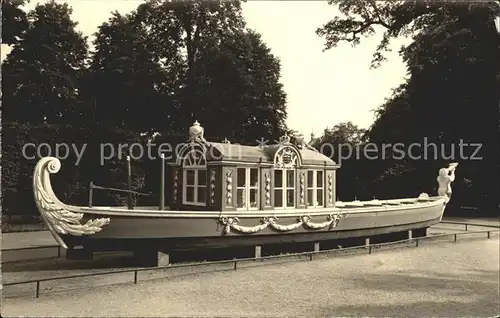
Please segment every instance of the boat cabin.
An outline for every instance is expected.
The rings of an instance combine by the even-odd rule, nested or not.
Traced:
[[[171,210],[216,210],[223,211],[240,210],[311,209],[335,206],[335,189],[336,171],[340,166],[332,160],[307,144],[302,137],[283,136],[277,144],[250,146],[232,144],[226,140],[222,142],[209,142],[204,139],[204,130],[197,121],[189,129],[189,142],[178,150],[176,161],[168,164],[167,181],[168,193],[166,199]]]

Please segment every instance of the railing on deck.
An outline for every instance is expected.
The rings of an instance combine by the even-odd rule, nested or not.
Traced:
[[[43,282],[85,277],[107,275],[126,273],[133,273],[133,282],[137,285],[139,272],[154,271],[176,268],[182,268],[222,264],[233,264],[232,269],[236,271],[238,267],[238,263],[261,260],[276,259],[289,257],[306,256],[313,262],[313,256],[317,254],[334,253],[340,253],[353,250],[367,250],[368,254],[372,254],[373,249],[378,247],[394,245],[404,243],[415,243],[415,247],[418,247],[421,241],[431,240],[437,238],[452,237],[454,243],[458,243],[458,237],[473,234],[485,233],[489,240],[492,232],[500,232],[500,226],[454,222],[448,222],[444,221],[440,223],[457,224],[464,224],[467,233],[462,233],[442,234],[423,237],[412,238],[403,240],[384,243],[370,244],[363,245],[345,248],[332,249],[289,254],[247,258],[243,258],[228,260],[181,264],[173,264],[151,268],[128,269],[112,271],[74,275],[55,277],[4,283],[3,286],[9,286],[36,283],[35,293],[35,297],[38,298],[40,294],[40,283]],[[495,228],[495,230],[469,231],[467,225],[474,226]]]
[[[93,203],[93,190],[95,189],[111,191],[128,193],[127,202],[128,209],[133,209],[133,199],[132,195],[138,195],[147,196],[151,195],[151,192],[147,193],[143,193],[132,190],[132,181],[131,164],[131,160],[130,156],[126,156],[127,166],[127,184],[128,190],[115,188],[99,186],[95,185],[92,181],[90,181],[89,188],[89,200],[88,207],[91,208]],[[162,155],[162,164],[164,158]]]
[[[147,193],[143,193],[132,190],[119,189],[117,188],[105,187],[96,185],[91,181],[89,185],[89,202],[88,207],[91,208],[93,203],[93,191],[94,189],[111,191],[128,193],[130,195],[134,194],[136,195],[147,196],[151,195],[151,192]],[[133,209],[132,203],[131,200],[128,200],[128,207],[129,209]]]

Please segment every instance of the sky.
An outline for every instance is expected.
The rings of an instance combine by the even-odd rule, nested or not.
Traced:
[[[345,43],[323,53],[324,39],[315,34],[315,30],[339,14],[335,6],[328,5],[326,1],[255,1],[251,0],[243,4],[243,14],[249,27],[259,32],[273,54],[281,60],[281,82],[287,95],[287,126],[302,133],[308,138],[313,131],[316,136],[321,135],[325,128],[331,128],[336,124],[350,121],[362,128],[369,128],[375,119],[373,111],[384,102],[385,98],[390,97],[392,90],[404,81],[406,69],[398,53],[400,46],[409,43],[409,39],[397,39],[392,44],[393,51],[386,54],[388,61],[376,70],[370,69],[372,55],[382,36],[380,32],[369,38],[363,38],[357,48]],[[135,9],[143,0],[68,0],[67,2],[73,9],[72,19],[78,22],[77,29],[92,40],[92,35],[103,22],[108,20],[112,11],[127,13]],[[45,0],[31,0],[26,7],[28,10]],[[1,55],[2,61],[10,50],[2,44]]]

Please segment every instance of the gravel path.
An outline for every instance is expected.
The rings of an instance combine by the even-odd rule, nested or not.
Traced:
[[[339,317],[354,316],[388,317],[464,317],[491,317],[499,314],[499,238],[477,239],[456,244],[450,243],[422,245],[418,248],[376,251],[371,255],[358,255],[281,264],[274,264],[262,267],[244,268],[234,272],[218,272],[141,282],[137,285],[109,286],[61,293],[43,294],[40,299],[26,298],[5,299],[2,303],[2,316],[108,316],[156,317],[160,316],[251,317],[308,317],[331,316]]]
[[[2,250],[7,249],[12,249],[30,247],[44,246],[48,246],[57,245],[57,243],[49,231],[34,231],[32,232],[19,232],[5,233],[1,233],[2,238],[1,245]]]

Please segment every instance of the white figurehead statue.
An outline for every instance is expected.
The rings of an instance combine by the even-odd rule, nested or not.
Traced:
[[[448,168],[443,168],[439,170],[439,174],[437,178],[438,184],[439,184],[438,191],[438,195],[441,196],[445,197],[445,203],[448,203],[450,201],[452,192],[451,184],[455,179],[455,170],[458,165],[458,163],[453,163],[449,164]]]

